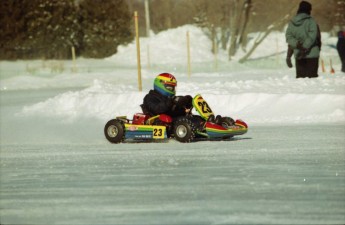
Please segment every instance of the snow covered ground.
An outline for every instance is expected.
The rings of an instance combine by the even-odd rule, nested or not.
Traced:
[[[0,184],[1,224],[176,224],[206,224],[259,223],[290,224],[345,223],[345,196],[345,74],[340,72],[340,63],[335,48],[336,38],[323,34],[322,58],[325,64],[326,72],[319,71],[319,79],[295,79],[294,69],[288,69],[285,63],[286,46],[283,32],[273,32],[259,47],[247,63],[241,64],[236,62],[245,52],[241,52],[229,63],[225,51],[219,51],[217,66],[210,51],[211,43],[197,27],[185,26],[141,39],[143,76],[143,92],[138,91],[135,44],[120,46],[118,54],[103,60],[77,59],[77,72],[72,72],[74,64],[69,61],[0,61],[0,167]],[[107,142],[103,134],[103,125],[116,115],[132,116],[134,112],[139,112],[143,97],[151,89],[154,77],[161,72],[169,72],[175,75],[178,81],[177,95],[201,93],[215,113],[243,119],[249,124],[249,132],[230,141],[182,144],[172,140],[165,143],[118,144],[114,145]],[[186,58],[186,31],[190,32],[191,48],[192,74],[188,77]],[[330,74],[330,59],[336,72]]]

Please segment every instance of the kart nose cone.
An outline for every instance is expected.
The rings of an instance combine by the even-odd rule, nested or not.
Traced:
[[[236,120],[235,124],[239,126],[241,126],[247,128],[248,128],[248,125],[243,121],[239,119],[237,120]]]

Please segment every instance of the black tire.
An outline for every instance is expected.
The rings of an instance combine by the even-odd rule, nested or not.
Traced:
[[[195,136],[196,129],[193,123],[189,119],[185,118],[179,118],[181,119],[177,119],[174,123],[173,133],[175,138],[177,141],[185,143],[193,141],[193,140]]]
[[[228,128],[228,127],[236,125],[235,124],[235,122],[232,118],[228,117],[222,117],[220,120],[220,125],[224,127],[224,128]]]
[[[109,121],[108,121],[104,128],[104,133],[107,140],[112,143],[119,143],[123,141],[124,139],[125,129],[123,124],[124,123],[116,119],[114,119]]]
[[[230,117],[222,117],[220,120],[221,126],[227,129],[230,127],[235,125],[235,121]],[[231,138],[234,136],[232,135],[227,135],[229,136],[224,136],[223,139],[226,139]]]

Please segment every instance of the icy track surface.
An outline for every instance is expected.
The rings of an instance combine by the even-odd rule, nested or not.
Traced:
[[[317,126],[253,127],[248,135],[228,141],[216,142],[202,142],[183,144],[171,140],[167,143],[122,144],[112,145],[105,142],[78,144],[69,143],[63,144],[1,145],[1,221],[5,224],[186,224],[340,224],[345,221],[345,198],[344,139],[345,131],[344,126]]]

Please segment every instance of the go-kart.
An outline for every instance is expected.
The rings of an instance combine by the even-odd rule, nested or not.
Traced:
[[[245,134],[248,130],[247,124],[241,120],[234,121],[232,118],[228,117],[215,116],[213,112],[207,103],[199,93],[193,98],[192,103],[199,115],[194,115],[190,113],[182,117],[172,118],[168,115],[163,114],[152,116],[142,113],[135,113],[132,120],[131,120],[124,116],[120,116],[107,122],[104,128],[104,132],[106,139],[112,143],[119,143],[124,142],[127,140],[165,140],[169,138],[173,138],[180,142],[190,142],[202,139],[228,139],[236,135],[240,135]]]

